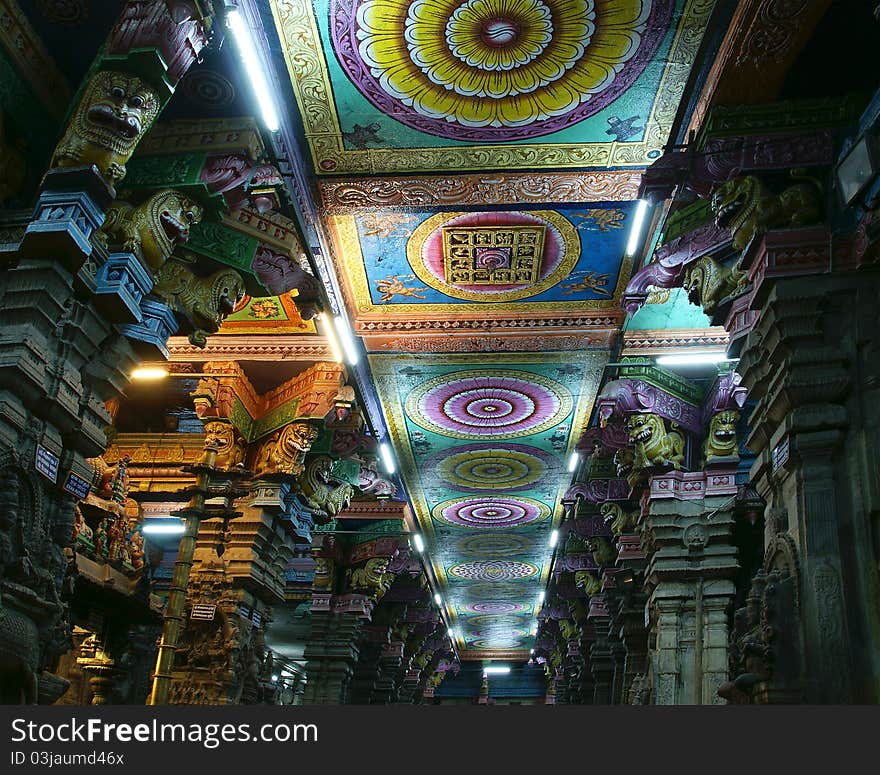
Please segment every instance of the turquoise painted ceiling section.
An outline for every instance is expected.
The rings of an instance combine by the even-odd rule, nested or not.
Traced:
[[[345,144],[348,149],[441,147],[486,142],[529,142],[540,136],[549,143],[642,141],[686,1],[676,0],[417,0],[317,0],[315,12]]]
[[[537,210],[449,213],[414,211],[375,210],[355,216],[358,238],[372,304],[408,305],[461,304],[471,301],[495,302],[527,299],[531,302],[566,302],[608,300],[615,297],[635,202],[615,202],[568,206],[551,210]],[[444,267],[443,232],[458,227],[489,232],[516,228],[541,230],[540,270],[527,282],[477,285],[449,282]]]
[[[546,583],[552,551],[549,545],[550,532],[559,518],[559,496],[567,483],[566,462],[591,408],[607,352],[592,350],[572,353],[485,354],[422,356],[374,355],[369,359],[402,468],[402,474],[423,532],[446,607],[457,630],[459,646],[472,656],[513,650],[528,652],[541,591]]]

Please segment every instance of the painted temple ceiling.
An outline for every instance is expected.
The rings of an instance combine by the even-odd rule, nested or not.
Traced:
[[[642,170],[663,152],[714,2],[710,0],[314,0],[270,0],[271,12],[299,115],[303,145],[314,172],[331,260],[349,318],[368,351],[369,366],[409,497],[463,659],[527,657],[541,592],[551,574],[550,532],[562,519],[560,497],[570,482],[566,463],[590,415],[604,369],[625,318],[620,299],[634,267],[627,251]]]
[[[272,0],[272,8],[316,173],[335,174],[495,169],[645,166],[659,156],[666,141],[713,3],[707,0],[357,0]]]

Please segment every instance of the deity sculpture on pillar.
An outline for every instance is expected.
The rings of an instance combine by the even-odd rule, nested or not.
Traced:
[[[116,70],[103,70],[96,73],[87,84],[64,135],[55,150],[52,162],[53,166],[66,167],[88,165],[95,165],[106,180],[114,186],[125,177],[125,166],[139,142],[152,125],[160,110],[160,101],[156,89],[136,75]]]

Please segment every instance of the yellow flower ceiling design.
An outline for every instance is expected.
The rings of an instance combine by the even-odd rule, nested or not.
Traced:
[[[638,51],[652,6],[650,0],[426,0],[368,0],[358,7],[356,17],[358,53],[383,92],[424,116],[468,127],[518,127],[563,116],[609,88],[625,65]]]

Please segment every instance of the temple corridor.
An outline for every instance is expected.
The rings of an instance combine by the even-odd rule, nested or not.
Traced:
[[[880,5],[842,0],[0,0],[0,678],[0,703],[62,705],[540,705],[877,704],[880,700],[880,365],[877,326],[880,273],[880,96],[875,53],[880,43]]]

